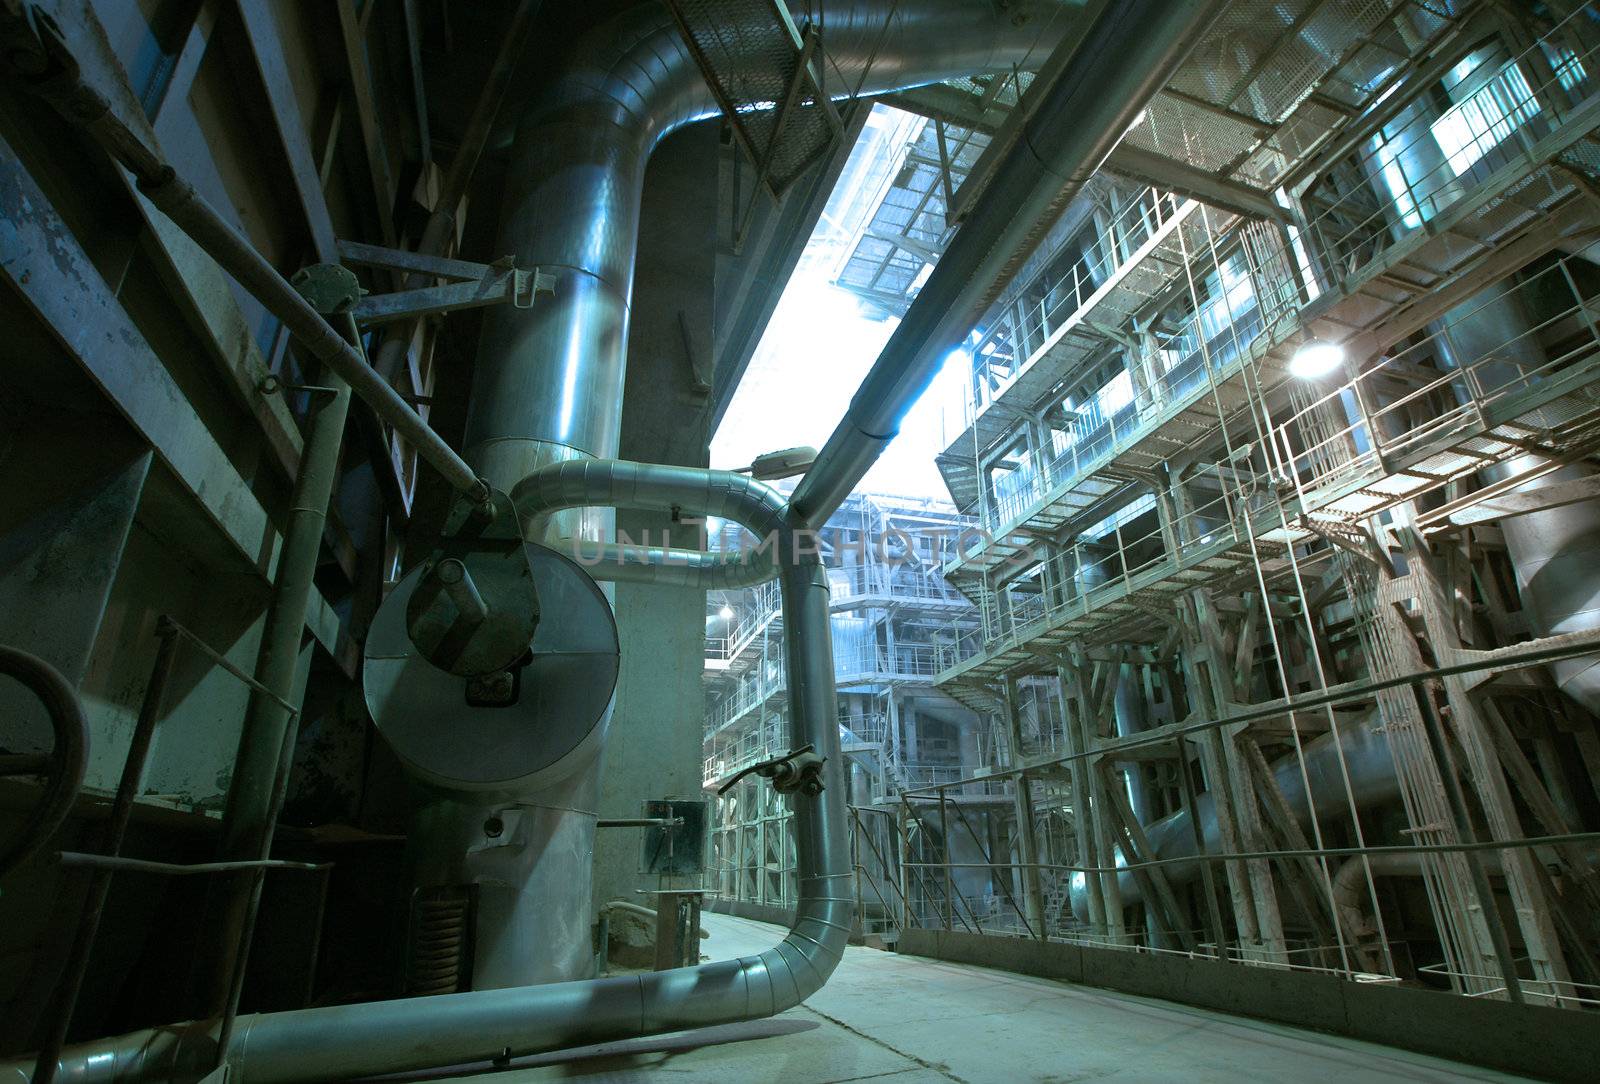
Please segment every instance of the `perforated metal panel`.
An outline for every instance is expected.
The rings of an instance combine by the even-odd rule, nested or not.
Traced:
[[[686,40],[691,53],[723,111],[776,192],[781,192],[831,147],[837,132],[831,105],[817,95],[811,82],[803,78],[795,88],[804,44],[780,0],[667,0],[667,5]],[[821,64],[811,63],[812,72],[821,72]]]

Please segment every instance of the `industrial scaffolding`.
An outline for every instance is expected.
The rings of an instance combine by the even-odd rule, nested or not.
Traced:
[[[962,430],[937,459],[954,498],[980,525],[943,567],[980,618],[949,633],[959,651],[937,683],[1009,735],[999,770],[978,776],[1014,784],[1024,859],[989,870],[1023,901],[1010,931],[1441,985],[1469,994],[1573,1006],[1597,996],[1594,839],[1597,737],[1584,690],[1524,662],[1534,646],[1583,628],[1540,600],[1516,532],[1600,490],[1584,463],[1596,450],[1599,275],[1584,254],[1600,218],[1591,134],[1600,118],[1590,9],[1543,29],[1475,5],[1309,4],[1303,19],[1343,15],[1324,57],[1246,71],[1224,91],[1216,51],[1251,5],[1236,5],[1053,228],[1043,250],[999,298],[978,330]],[[923,868],[964,864],[946,853]]]
[[[972,521],[933,501],[856,495],[839,510],[817,536],[829,579],[842,754],[847,758],[858,847],[899,865],[885,850],[916,812],[902,796],[928,785],[952,784],[995,762],[978,717],[932,684],[954,650],[950,629],[977,625],[976,609],[940,573],[941,553]],[[704,784],[711,794],[755,764],[789,753],[782,615],[775,583],[744,590],[708,592],[706,670],[708,689]],[[718,797],[712,840],[712,887],[724,898],[790,906],[796,889],[787,800],[755,776],[745,776]],[[982,853],[989,850],[987,810],[1008,800],[1006,784],[974,783],[951,789],[950,799],[972,806]],[[884,925],[898,920],[904,888],[897,879],[892,886],[871,884],[864,907],[869,921]],[[910,892],[910,906],[920,914],[938,915],[947,895],[941,880]],[[716,541],[729,552],[744,544],[733,529],[724,529]],[[980,853],[962,842],[955,848],[967,858]],[[887,894],[884,900],[871,899],[873,889]]]

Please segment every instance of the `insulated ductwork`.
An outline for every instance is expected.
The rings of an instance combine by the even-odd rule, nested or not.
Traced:
[[[470,403],[466,457],[495,488],[509,490],[534,470],[551,463],[618,454],[630,300],[646,161],[661,139],[686,123],[718,114],[716,103],[665,7],[647,2],[587,33],[518,123],[498,251],[515,253],[520,267],[536,266],[554,278],[554,295],[525,310],[506,309],[486,317]],[[476,987],[573,979],[591,972],[585,932],[592,920],[590,877],[606,721],[600,722],[589,740],[540,774],[540,786],[484,797],[431,789],[415,814],[412,834],[416,889],[425,894],[479,882],[519,901],[513,906],[478,909]],[[856,0],[806,5],[822,32],[825,86],[839,93],[872,93],[982,72],[1009,73],[1035,53],[1041,62],[1075,20],[1078,3],[1040,3],[1020,13],[985,0]],[[733,587],[770,577],[770,563],[659,551],[590,566],[596,579],[641,579],[710,588]],[[607,544],[613,510],[581,501],[578,507],[528,522],[529,536]],[[530,832],[485,839],[481,826],[505,808]],[[480,857],[489,850],[503,876],[485,877],[477,860],[448,858],[465,843]],[[753,52],[751,66],[769,62]],[[526,946],[546,946],[530,957]]]
[[[717,106],[664,7],[650,2],[587,34],[548,89],[539,95],[518,126],[499,249],[555,275],[554,297],[526,311],[501,311],[487,318],[477,364],[467,435],[468,457],[494,484],[508,489],[537,466],[575,458],[616,456],[619,445],[629,307],[646,159],[662,138],[688,122],[717,115]],[[1076,18],[1078,3],[1007,6],[987,0],[824,0],[797,11],[798,22],[810,16],[822,30],[825,87],[841,96],[859,89],[868,95],[987,71],[1005,73],[1044,60]],[[592,517],[587,523],[563,524],[560,534],[602,538],[603,524]]]
[[[1374,715],[1339,722],[1339,741],[1331,731],[1304,745],[1305,777],[1294,754],[1279,760],[1272,773],[1287,803],[1305,825],[1312,810],[1318,819],[1347,816],[1351,797],[1357,809],[1367,809],[1397,800],[1400,792],[1391,752]],[[1157,859],[1187,858],[1198,854],[1188,811],[1179,811],[1144,827]],[[1223,853],[1212,794],[1204,793],[1196,801],[1206,853]],[[1089,921],[1089,907],[1083,873],[1071,875],[1071,908],[1079,921]],[[1199,863],[1176,863],[1161,867],[1170,883],[1185,883],[1200,875]],[[1139,902],[1142,890],[1132,872],[1124,870],[1117,877],[1123,903]],[[1341,755],[1350,781],[1348,798],[1340,763]],[[1305,780],[1310,780],[1311,799],[1308,805]],[[1118,850],[1117,865],[1124,861]]]
[[[778,569],[769,550],[758,546],[746,551],[707,551],[607,543],[574,543],[573,555],[597,581],[636,582],[683,587],[701,590],[737,590],[756,586],[777,578]]]
[[[733,519],[763,538],[778,531],[792,742],[812,745],[824,758],[822,795],[793,795],[799,899],[794,927],[778,945],[757,956],[658,973],[242,1017],[221,1062],[230,1078],[261,1082],[327,1080],[421,1069],[763,1017],[801,1002],[827,980],[846,942],[852,904],[826,578],[819,561],[791,544],[803,522],[772,490],[732,473],[582,460],[613,454],[618,445],[629,293],[645,159],[665,133],[713,111],[699,76],[661,9],[647,4],[593,33],[522,121],[509,189],[504,250],[557,275],[555,301],[489,318],[471,406],[468,455],[493,484],[513,492],[524,514],[546,517],[591,510],[560,525],[569,536],[601,541],[612,508],[675,509]],[[1030,49],[1041,62],[1071,22],[1070,5],[1001,5],[988,0],[861,0],[806,5],[823,27],[830,88],[871,92],[1028,64]],[[1142,0],[1114,4],[1116,18],[1101,17],[1050,92],[1048,116],[1084,135],[1079,162],[1059,146],[1028,184],[1059,193],[1063,176],[1086,176],[1135,111],[1217,6]],[[80,1045],[64,1054],[61,1075],[82,1081],[165,1079],[208,1073],[217,1063],[216,1024],[203,1021]],[[1033,203],[1022,181],[986,192],[961,235],[972,245],[1004,245],[1001,226]],[[27,1065],[0,1065],[0,1079],[28,1079]],[[850,461],[859,468],[882,450],[880,441]],[[1120,103],[1109,115],[1097,107],[1108,98]]]

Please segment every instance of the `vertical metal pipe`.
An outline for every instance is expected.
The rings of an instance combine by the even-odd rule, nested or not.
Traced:
[[[1017,823],[1018,858],[1021,864],[1020,879],[1026,911],[1026,922],[1040,939],[1047,939],[1048,935],[1044,921],[1043,897],[1039,873],[1036,831],[1032,804],[1031,783],[1022,762],[1022,736],[1020,719],[1017,712],[1015,679],[1008,679],[1003,688],[1004,707],[1013,744],[1013,766],[1019,769],[1014,781],[1015,814]]]
[[[1207,917],[1216,948],[1215,954],[1219,959],[1228,960],[1225,943],[1226,933],[1221,917],[1212,862],[1204,859],[1206,848],[1184,739],[1180,738],[1174,741],[1174,750],[1181,791],[1197,854],[1201,856],[1200,868],[1207,909]]]
[[[954,893],[951,863],[953,858],[951,851],[944,789],[940,787],[937,792],[940,816],[941,843],[944,857],[943,867],[945,890],[945,910],[944,921],[946,930],[951,930],[954,914]]]
[[[1458,838],[1465,843],[1479,842],[1469,813],[1460,779],[1446,746],[1446,739],[1438,713],[1430,697],[1419,682],[1411,686],[1434,758],[1444,778],[1445,791]],[[1489,882],[1481,853],[1475,849],[1462,852],[1470,873],[1482,917],[1490,935],[1509,999],[1514,1003],[1522,1004],[1524,1000],[1506,928]]]
[[[252,691],[240,737],[238,752],[224,810],[219,861],[267,858],[274,832],[280,784],[293,715],[282,701],[293,701],[307,615],[313,595],[328,507],[333,493],[350,395],[349,385],[330,369],[323,375],[329,386],[316,390],[258,656],[256,679],[268,692]],[[205,1014],[224,1012],[235,984],[235,965],[246,955],[250,921],[259,893],[259,870],[233,875],[222,893],[222,901],[209,928],[208,951],[198,957],[210,961],[199,977],[199,994]],[[345,313],[343,333],[347,341],[359,342],[353,320]]]

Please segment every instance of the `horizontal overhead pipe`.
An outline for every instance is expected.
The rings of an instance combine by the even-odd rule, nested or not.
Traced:
[[[1168,0],[1126,0],[1112,5],[1091,27],[1073,59],[1047,88],[1030,88],[1038,103],[1018,140],[997,166],[991,182],[934,268],[852,400],[847,412],[791,499],[798,516],[812,525],[824,523],[857,485],[896,434],[906,412],[927,389],[947,356],[965,340],[1004,274],[1036,242],[1041,229],[1095,172],[1153,95],[1165,85],[1200,36],[1225,5],[1225,0],[1179,3]]]
[[[572,555],[595,580],[645,583],[705,590],[737,590],[756,586],[777,578],[779,569],[767,549],[757,548],[746,551],[707,551],[612,543],[593,543],[572,539]]]
[[[775,537],[774,559],[781,577],[792,745],[812,745],[825,759],[821,795],[792,794],[799,894],[794,925],[779,944],[758,955],[651,973],[240,1017],[223,1065],[251,1084],[333,1080],[527,1055],[553,1049],[766,1017],[794,1006],[823,985],[841,957],[851,925],[850,859],[845,834],[846,779],[839,741],[825,571],[814,551],[801,544],[782,497],[760,482],[729,472],[595,460],[558,464],[532,474],[513,494],[524,513],[542,514],[580,506],[692,512],[736,521],[762,538]],[[215,1021],[145,1031],[71,1047],[61,1055],[61,1076],[79,1082],[172,1079],[216,1063]],[[0,1064],[0,1080],[27,1080],[30,1064]]]

